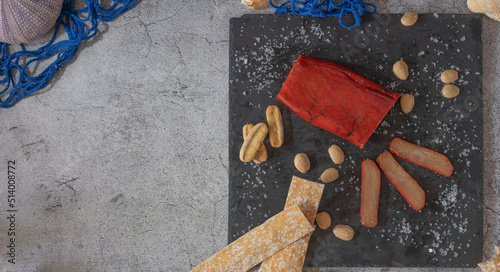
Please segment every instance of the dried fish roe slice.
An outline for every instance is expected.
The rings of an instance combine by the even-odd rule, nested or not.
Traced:
[[[400,166],[389,151],[386,151],[378,156],[376,160],[380,168],[389,179],[396,188],[407,201],[413,209],[417,211],[423,208],[425,204],[425,193],[415,180]]]
[[[376,163],[370,159],[366,159],[362,164],[361,196],[360,215],[360,220],[363,226],[371,228],[377,226],[378,222],[378,210],[380,193],[381,181],[381,176],[380,171]]]
[[[390,151],[394,154],[401,158],[409,161],[444,176],[449,177],[453,173],[454,169],[451,163],[448,158],[444,155],[433,150],[410,143],[399,138],[395,136],[390,144]]]

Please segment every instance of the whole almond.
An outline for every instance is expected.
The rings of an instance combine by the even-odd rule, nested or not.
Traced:
[[[398,78],[402,80],[406,80],[408,78],[409,74],[408,69],[408,65],[402,60],[398,61],[393,65],[393,72]]]
[[[321,212],[316,215],[316,222],[319,228],[324,230],[329,228],[331,225],[331,219],[330,215],[326,212]]]
[[[410,11],[411,12],[407,12],[402,16],[401,21],[401,23],[405,26],[410,26],[414,25],[417,21],[418,17],[418,13]]]
[[[333,232],[336,237],[345,241],[351,241],[354,236],[354,231],[350,226],[346,225],[337,225],[333,228]]]
[[[456,81],[458,78],[458,72],[454,70],[446,70],[442,72],[440,77],[442,82],[447,84]]]
[[[310,161],[307,155],[303,153],[300,153],[296,155],[294,159],[294,164],[297,169],[298,170],[302,173],[307,173],[310,168]]]
[[[400,102],[402,110],[405,114],[408,114],[413,108],[415,103],[414,96],[410,94],[403,94],[400,99]]]
[[[338,170],[334,168],[328,168],[322,173],[321,178],[322,182],[326,183],[330,183],[336,180],[339,176]]]
[[[328,152],[332,160],[335,164],[340,164],[344,162],[345,156],[344,158],[344,153],[341,148],[337,145],[333,144],[335,145],[330,146],[328,150]]]
[[[457,86],[450,84],[448,84],[444,86],[442,90],[442,95],[447,98],[453,98],[457,96],[459,94],[460,90]]]

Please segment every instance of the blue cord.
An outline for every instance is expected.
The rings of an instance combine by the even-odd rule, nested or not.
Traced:
[[[290,0],[278,6],[274,5],[271,0],[268,1],[270,5],[275,8],[275,14],[292,13],[306,16],[308,15],[316,17],[339,17],[339,22],[342,27],[349,29],[361,26],[361,15],[366,14],[371,14],[376,12],[376,5],[369,3],[365,3],[361,0]],[[351,25],[347,25],[343,23],[342,18],[352,13],[355,22]],[[371,11],[366,8],[371,7]],[[340,3],[337,5],[334,3]]]
[[[9,45],[5,43],[0,43],[0,83],[5,85],[2,91],[0,91],[0,108],[10,108],[21,99],[47,86],[54,74],[76,55],[79,46],[82,42],[90,39],[96,35],[99,21],[108,22],[132,8],[138,0],[113,0],[113,4],[108,8],[104,8],[99,4],[99,0],[85,0],[87,7],[77,10],[74,9],[74,0],[65,0],[63,4],[61,13],[58,19],[53,36],[49,42],[36,50],[29,51],[21,44],[21,50],[13,53],[9,53]],[[41,72],[31,77],[29,69],[30,65],[35,66],[39,63],[56,55],[56,59],[46,68]],[[55,42],[56,36],[62,27],[67,35],[67,39]],[[90,27],[85,23],[90,22]]]

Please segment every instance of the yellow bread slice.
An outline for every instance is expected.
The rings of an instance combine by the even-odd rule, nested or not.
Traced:
[[[317,183],[293,176],[289,190],[285,206],[285,209],[294,205],[298,205],[300,207],[308,221],[312,224],[314,223],[318,208],[324,189],[324,184]],[[302,271],[303,266],[308,246],[309,240],[312,234],[310,233],[290,245],[262,263],[259,272],[276,272],[280,271],[293,272],[298,272]]]
[[[191,270],[191,272],[230,272],[247,271],[256,265],[267,259],[287,246],[308,234],[314,231],[314,227],[305,216],[298,205],[293,205],[272,217],[259,226],[253,229],[209,258],[199,265]]]

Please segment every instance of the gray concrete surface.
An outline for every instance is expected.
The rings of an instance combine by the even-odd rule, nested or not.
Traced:
[[[36,95],[23,100],[12,108],[0,110],[0,269],[11,271],[166,271],[173,272],[189,270],[226,245],[227,240],[228,52],[229,18],[255,12],[241,5],[239,0],[143,0],[132,10],[109,23],[102,25],[100,34],[80,50],[77,58],[62,70],[50,87]],[[500,183],[500,113],[499,109],[500,87],[500,24],[485,17],[483,31],[484,76],[485,206],[484,259],[492,256],[494,245],[500,245],[500,205],[498,200]],[[468,13],[465,0],[426,1],[422,0],[376,0],[380,13],[404,12],[410,9],[423,13]],[[9,159],[16,161],[16,264],[7,263],[8,224],[6,173]],[[305,271],[439,271],[435,269],[356,268],[310,268]],[[258,13],[273,13],[270,7]],[[464,271],[468,269],[449,269],[448,271]]]

